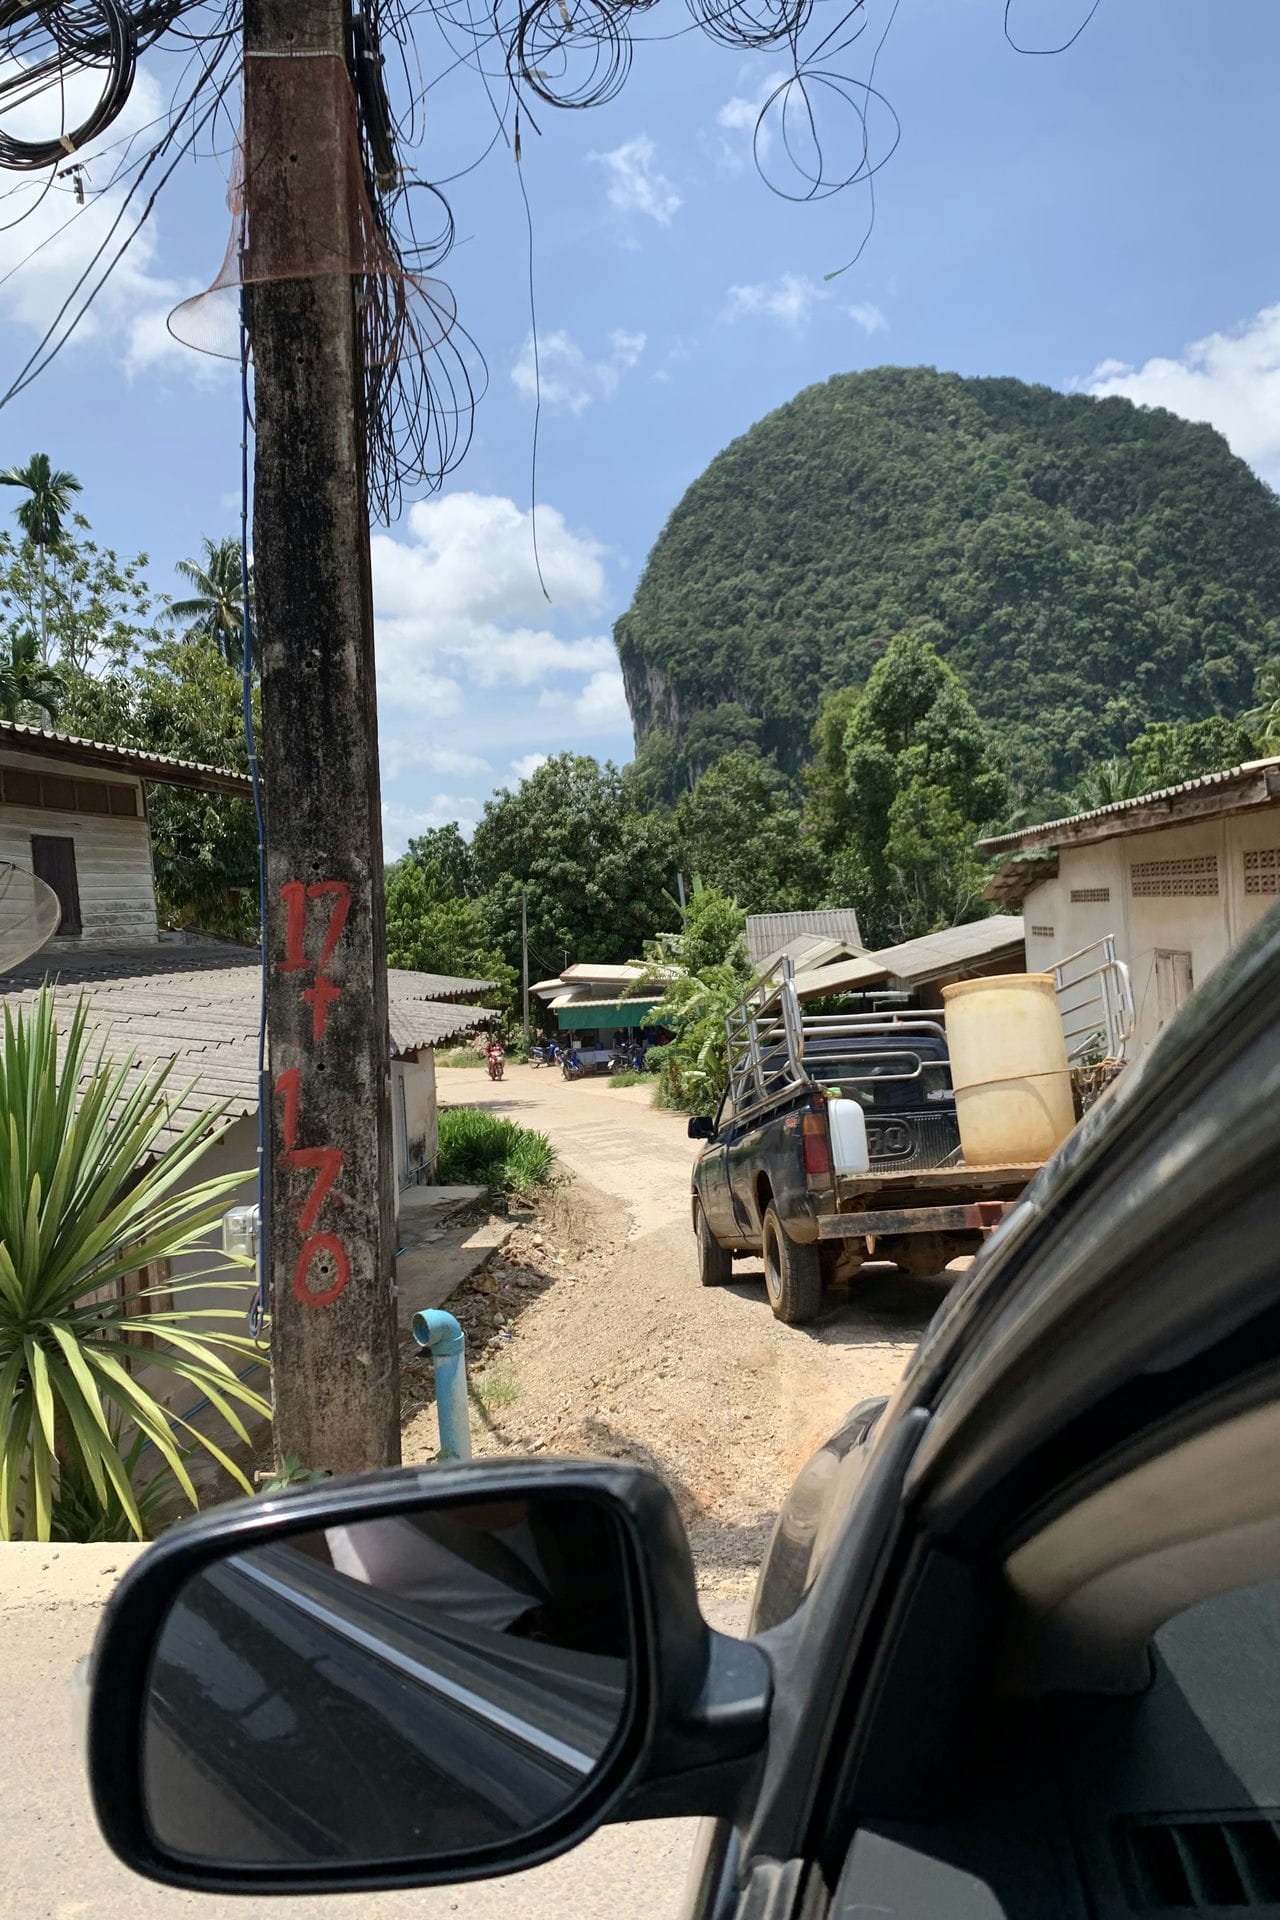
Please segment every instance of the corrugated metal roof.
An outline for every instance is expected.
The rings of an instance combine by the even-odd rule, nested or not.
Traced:
[[[257,1054],[260,975],[256,957],[236,948],[162,944],[107,953],[41,955],[0,976],[0,998],[18,1004],[30,1002],[46,974],[53,980],[60,1016],[67,1021],[82,991],[89,998],[93,1023],[109,1036],[109,1050],[118,1061],[131,1053],[140,1071],[172,1058],[175,1065],[169,1086],[176,1097],[190,1080],[199,1083],[177,1104],[167,1133],[174,1134],[200,1109],[225,1102],[230,1117],[242,1118],[257,1111]],[[452,1041],[472,1031],[491,1011],[422,997],[418,984],[425,976],[388,970],[390,1050],[398,1054]]]
[[[1264,804],[1271,799],[1280,799],[1280,790],[1265,777],[1270,772],[1280,775],[1280,756],[1273,756],[1208,774],[1104,806],[979,841],[978,849],[989,857],[1054,842],[1069,829],[1078,830],[1092,823],[1119,822],[1116,831],[1123,831],[1124,817],[1148,808],[1166,806],[1171,820],[1176,821],[1179,799],[1215,793],[1221,797],[1223,812],[1229,811],[1238,799],[1247,804]],[[1232,795],[1231,788],[1257,788],[1255,793]]]
[[[892,980],[911,987],[946,974],[962,977],[999,958],[1015,954],[1024,943],[1024,924],[1020,915],[995,915],[901,943],[856,960],[796,973],[796,986],[802,998],[849,991]]]
[[[862,947],[856,912],[852,909],[824,909],[797,912],[751,915],[747,916],[745,937],[748,953],[754,965],[759,969],[768,957],[777,953],[799,937],[805,935],[838,940],[855,948]]]
[[[644,970],[641,966],[628,964],[584,963],[575,963],[565,969],[559,978],[566,986],[575,984],[584,985],[600,984],[623,985],[643,976]]]
[[[89,740],[51,730],[0,719],[0,746],[51,758],[122,771],[159,783],[231,795],[251,795],[253,785],[247,773],[133,748]]]

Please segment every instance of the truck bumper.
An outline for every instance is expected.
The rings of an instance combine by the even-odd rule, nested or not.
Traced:
[[[1019,1202],[1011,1201],[982,1201],[958,1205],[896,1209],[880,1209],[858,1213],[848,1212],[822,1216],[817,1222],[819,1239],[826,1241],[918,1233],[972,1232],[976,1230],[986,1234],[992,1232]]]

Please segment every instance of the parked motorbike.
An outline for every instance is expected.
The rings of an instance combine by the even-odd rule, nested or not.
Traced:
[[[563,1077],[567,1080],[574,1080],[583,1076],[584,1070],[583,1064],[576,1049],[571,1049],[562,1056],[561,1063]]]

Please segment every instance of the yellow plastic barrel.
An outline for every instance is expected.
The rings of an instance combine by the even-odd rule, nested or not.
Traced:
[[[942,989],[962,1155],[966,1164],[979,1167],[1048,1159],[1075,1125],[1073,1096],[1063,1031],[1052,974],[999,975],[960,982]]]

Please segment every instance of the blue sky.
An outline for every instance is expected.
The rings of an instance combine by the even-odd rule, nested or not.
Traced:
[[[513,161],[504,145],[449,190],[460,242],[445,271],[490,370],[469,456],[438,498],[415,502],[375,544],[387,852],[424,826],[455,817],[472,823],[490,790],[565,747],[625,761],[633,749],[609,635],[667,515],[713,454],[771,408],[834,371],[912,363],[1130,395],[1214,421],[1261,474],[1280,482],[1280,286],[1276,242],[1280,12],[1271,0],[1104,0],[1080,41],[1057,59],[1019,58],[1001,37],[1002,0],[901,0],[875,74],[901,121],[901,144],[877,179],[876,227],[856,268],[825,281],[855,250],[868,216],[862,188],[804,207],[771,195],[751,165],[752,112],[781,69],[777,54],[738,55],[691,34],[640,46],[621,97],[587,113],[539,112],[540,135],[525,126],[523,168],[533,210],[543,396],[538,493],[546,604],[534,574],[528,519],[532,420],[526,232]],[[123,549],[148,551],[157,587],[172,587],[172,561],[236,525],[238,413],[235,374],[169,342],[162,319],[177,298],[214,278],[229,233],[220,160],[206,153],[176,175],[86,331],[0,418],[0,465],[42,449],[81,477],[96,534]],[[80,214],[61,190],[0,240],[0,354],[7,368],[25,357],[113,207],[108,194]],[[419,168],[430,179],[466,166],[486,145],[494,125],[479,81],[463,71],[436,87]],[[1024,39],[1062,39],[1087,11],[1086,0],[1019,0],[1014,18]],[[173,69],[152,54],[117,138],[158,111]],[[841,65],[861,79],[893,0],[867,0],[868,32]],[[644,33],[676,33],[688,17],[676,0],[664,0],[636,20]],[[439,44],[423,37],[424,68],[443,65]],[[872,115],[872,149],[883,145],[889,122]]]

